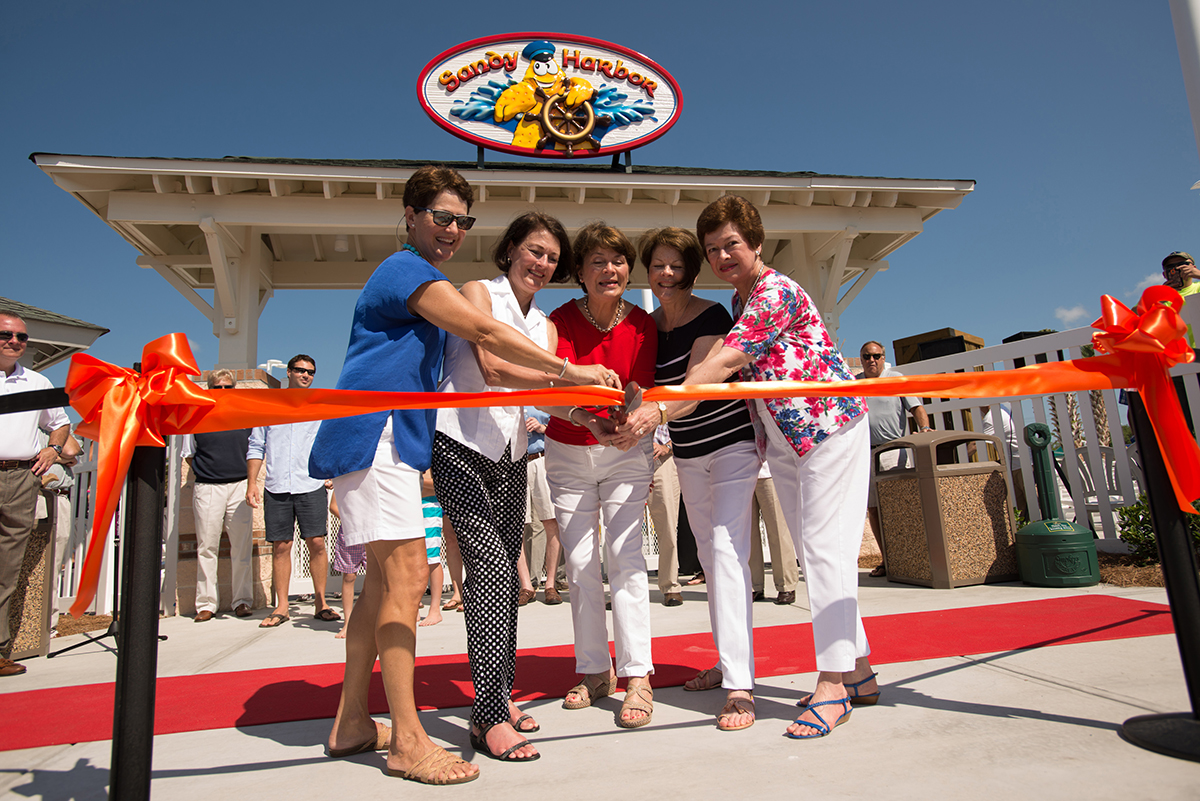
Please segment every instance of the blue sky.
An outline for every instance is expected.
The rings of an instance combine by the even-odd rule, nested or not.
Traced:
[[[809,170],[827,174],[976,180],[976,189],[957,210],[943,212],[889,259],[892,269],[876,278],[843,316],[838,337],[852,356],[866,339],[892,340],[937,328],[958,328],[995,344],[1015,331],[1086,326],[1098,315],[1101,293],[1132,303],[1170,250],[1200,251],[1200,169],[1167,2],[842,2],[615,2],[560,6],[531,19],[500,3],[246,2],[6,3],[0,13],[0,172],[5,264],[0,294],[111,328],[90,352],[122,366],[138,359],[143,343],[174,330],[189,334],[201,367],[211,367],[218,351],[209,323],[157,275],[134,266],[135,250],[27,161],[31,152],[126,156],[473,159],[475,148],[441,131],[420,110],[413,86],[422,67],[439,52],[471,38],[513,31],[546,29],[601,38],[642,52],[672,72],[681,85],[685,108],[677,125],[662,139],[634,153],[634,163],[736,169]],[[259,362],[307,351],[318,359],[318,386],[333,386],[340,367],[356,292],[277,292],[261,318]],[[541,302],[550,309],[568,296],[562,293]],[[47,372],[61,386],[65,366]]]

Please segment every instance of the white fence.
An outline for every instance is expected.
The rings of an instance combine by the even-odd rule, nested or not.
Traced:
[[[84,449],[73,469],[75,483],[71,493],[72,525],[68,553],[64,559],[62,573],[57,577],[58,585],[59,611],[67,609],[74,600],[90,533],[95,491],[98,443],[90,440],[79,439]],[[125,494],[123,490],[105,544],[97,593],[88,611],[98,615],[110,614],[113,608],[115,559],[117,544],[113,531],[123,531],[125,516]]]
[[[925,408],[935,429],[982,430],[978,408],[992,406],[992,419],[998,419],[997,405],[1004,402],[1011,412],[1013,425],[1018,434],[1018,463],[1032,522],[1041,519],[1034,482],[1031,454],[1023,436],[1024,426],[1035,421],[1049,425],[1055,442],[1062,445],[1061,463],[1070,490],[1057,478],[1064,504],[1063,514],[1095,529],[1103,550],[1122,550],[1114,510],[1133,503],[1143,489],[1135,448],[1126,449],[1121,426],[1123,411],[1116,390],[970,399],[925,399]],[[1081,328],[896,367],[901,374],[916,375],[983,370],[1002,370],[1037,363],[1082,358],[1082,348],[1091,344],[1092,328]],[[1200,364],[1176,366],[1171,375],[1183,377],[1194,431],[1200,410]],[[965,446],[959,455],[960,461],[966,461]]]

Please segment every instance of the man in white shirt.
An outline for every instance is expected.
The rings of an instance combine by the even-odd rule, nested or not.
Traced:
[[[10,629],[11,599],[19,577],[29,537],[33,529],[40,478],[60,457],[69,437],[69,420],[62,408],[0,415],[0,677],[26,673],[26,667],[8,659],[13,645]],[[54,388],[49,380],[17,363],[27,348],[28,333],[25,321],[14,311],[0,310],[0,395]],[[39,428],[49,435],[47,446],[42,447],[38,439]]]
[[[320,421],[314,421],[253,428],[246,457],[248,484],[245,497],[251,508],[263,507],[267,541],[272,544],[272,582],[276,601],[275,608],[259,626],[265,628],[277,627],[289,619],[289,593],[294,532],[298,525],[309,551],[309,568],[315,595],[314,616],[319,620],[334,622],[342,617],[326,603],[325,592],[329,568],[325,537],[327,529],[328,499],[324,481],[310,477],[308,470],[309,458]],[[287,367],[288,388],[308,389],[315,379],[315,359],[301,353],[290,360]],[[257,480],[264,467],[266,496],[262,497]]]

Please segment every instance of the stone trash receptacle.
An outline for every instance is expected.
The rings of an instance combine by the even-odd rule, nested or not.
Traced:
[[[879,454],[899,448],[910,448],[916,465],[879,473],[876,478],[884,556],[889,581],[943,589],[970,585],[1018,580],[1018,572],[1012,504],[1005,478],[1004,449],[999,438],[968,431],[937,431],[908,435],[873,449],[872,456],[878,466]],[[958,462],[958,448],[970,442],[991,443],[1000,461]],[[986,457],[988,448],[978,447],[980,457]]]

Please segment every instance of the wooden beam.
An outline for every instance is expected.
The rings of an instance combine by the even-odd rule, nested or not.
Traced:
[[[152,256],[141,255],[136,258],[136,264],[140,267],[154,270],[160,275],[211,322],[214,320],[214,308],[190,286],[171,266]]]
[[[171,194],[180,191],[182,187],[181,183],[176,176],[168,176],[157,174],[153,174],[152,180],[156,193],[161,194]]]
[[[236,282],[233,275],[236,265],[229,258],[226,252],[224,238],[220,229],[212,217],[205,217],[200,222],[200,228],[204,232],[214,276],[214,289],[219,311],[217,317],[224,318],[224,329],[232,333],[237,332],[237,303]],[[214,325],[220,327],[220,320],[213,318]],[[231,319],[233,328],[229,328]]]
[[[533,204],[536,200],[536,187],[531,184],[524,188],[524,196],[527,203]]]
[[[257,181],[253,179],[243,178],[237,178],[222,176],[212,176],[212,186],[214,194],[219,196],[251,191],[257,189]]]
[[[298,193],[303,191],[303,182],[301,181],[278,179],[273,178],[268,180],[270,193],[274,197],[287,197],[294,193]]]
[[[327,199],[333,199],[342,195],[348,188],[348,182],[328,181],[323,181],[322,184],[324,197]]]
[[[860,191],[855,194],[854,207],[865,208],[871,204],[873,193],[869,191]]]
[[[623,205],[630,205],[633,198],[634,188],[626,188],[620,191],[620,200]]]
[[[208,194],[212,192],[212,182],[210,178],[206,176],[196,175],[185,175],[185,186],[189,194]]]
[[[364,251],[362,237],[356,234],[351,237],[353,243],[356,261],[364,261]]]
[[[314,253],[314,260],[317,262],[324,262],[326,259],[320,239],[319,235],[313,233],[311,237]]]
[[[393,185],[388,182],[379,181],[375,183],[376,189],[376,199],[383,200],[391,197]]]
[[[748,193],[747,199],[757,207],[765,207],[769,202],[771,195],[770,190],[764,190],[762,191],[755,191]]]
[[[489,198],[488,194],[487,185],[481,184],[476,187],[476,195],[478,204],[487,202]]]
[[[886,208],[895,208],[899,194],[898,192],[874,192],[874,202],[876,206]]]
[[[832,202],[835,206],[842,207],[852,207],[854,203],[856,192],[852,191],[830,191],[829,194]]]
[[[881,270],[887,267],[887,262],[875,262],[860,272],[850,287],[837,302],[836,306],[839,315],[844,312],[862,290]]]
[[[270,233],[269,237],[271,244],[271,249],[274,255],[275,261],[281,261],[285,260],[285,253],[283,243],[283,238],[280,234]]]

